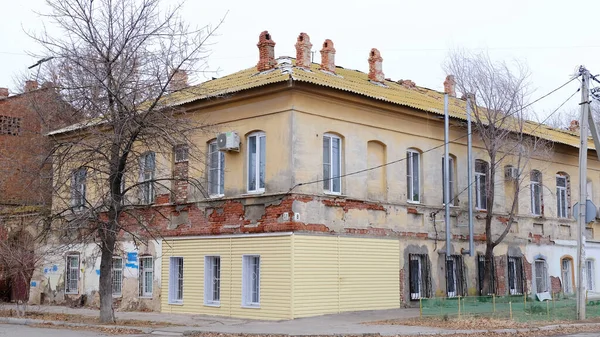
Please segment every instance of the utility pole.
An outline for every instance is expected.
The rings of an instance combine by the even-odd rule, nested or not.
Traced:
[[[578,227],[577,231],[578,241],[578,251],[577,305],[577,316],[578,320],[585,320],[586,316],[585,289],[584,275],[585,257],[585,238],[584,238],[586,222],[587,186],[587,167],[588,133],[589,95],[589,74],[588,70],[581,66],[579,72],[582,78],[581,97],[580,140],[579,163],[579,188]]]

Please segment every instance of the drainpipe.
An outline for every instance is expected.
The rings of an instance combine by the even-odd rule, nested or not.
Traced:
[[[468,252],[471,257],[474,256],[474,232],[473,209],[472,186],[471,186],[473,179],[472,175],[473,169],[472,141],[471,109],[471,97],[467,96],[466,104],[467,124],[467,130],[468,134],[467,136],[468,158],[467,157],[468,163],[467,167],[468,173],[468,210],[469,232],[469,250]]]
[[[449,181],[449,124],[448,101],[448,94],[444,94],[444,152],[445,150],[444,159],[444,173],[443,171],[444,179],[443,183],[444,185],[444,195],[445,213],[446,235],[446,259],[448,259],[451,253],[450,244],[451,238],[450,227],[450,205],[449,198],[450,200]]]

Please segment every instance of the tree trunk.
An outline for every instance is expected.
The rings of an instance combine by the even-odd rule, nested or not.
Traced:
[[[482,296],[486,296],[494,292],[492,278],[494,274],[494,258],[493,251],[494,247],[488,244],[486,247],[485,258],[484,273],[482,289]]]
[[[102,239],[101,250],[100,277],[99,280],[100,308],[100,323],[115,323],[115,319],[113,307],[112,288],[112,262],[116,240],[116,230],[117,226],[112,222],[116,220],[110,220],[110,222],[102,227],[100,234]]]

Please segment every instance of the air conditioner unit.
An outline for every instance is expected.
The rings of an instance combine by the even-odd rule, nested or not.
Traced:
[[[217,146],[219,151],[235,151],[239,152],[240,148],[240,138],[236,132],[228,132],[224,133],[218,134],[217,139]]]
[[[505,169],[505,179],[510,180],[514,180],[518,179],[519,173],[519,172],[518,168],[510,166],[507,166]]]

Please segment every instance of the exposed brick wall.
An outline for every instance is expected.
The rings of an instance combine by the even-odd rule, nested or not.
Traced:
[[[275,42],[273,41],[271,36],[268,31],[263,31],[259,37],[259,41],[257,45],[259,52],[259,60],[256,67],[259,72],[269,70],[274,68],[277,64],[275,60],[274,51]]]
[[[560,293],[562,290],[562,286],[560,278],[555,276],[550,276],[551,286],[551,292],[554,293]]]
[[[330,39],[326,39],[323,44],[321,51],[320,49],[321,57],[321,64],[320,69],[325,70],[331,72],[335,72],[335,55],[336,51],[333,43]]]
[[[310,41],[310,37],[305,33],[300,33],[297,39],[296,48],[296,66],[298,67],[309,68],[311,64],[311,51],[312,45]]]
[[[188,195],[188,180],[189,164],[187,160],[183,162],[178,162],[174,164],[173,175],[174,180],[173,197],[173,201],[178,204],[186,203]]]
[[[400,303],[406,303],[404,288],[405,288],[405,273],[404,268],[401,268],[399,272],[399,281],[400,279],[399,285]]]

